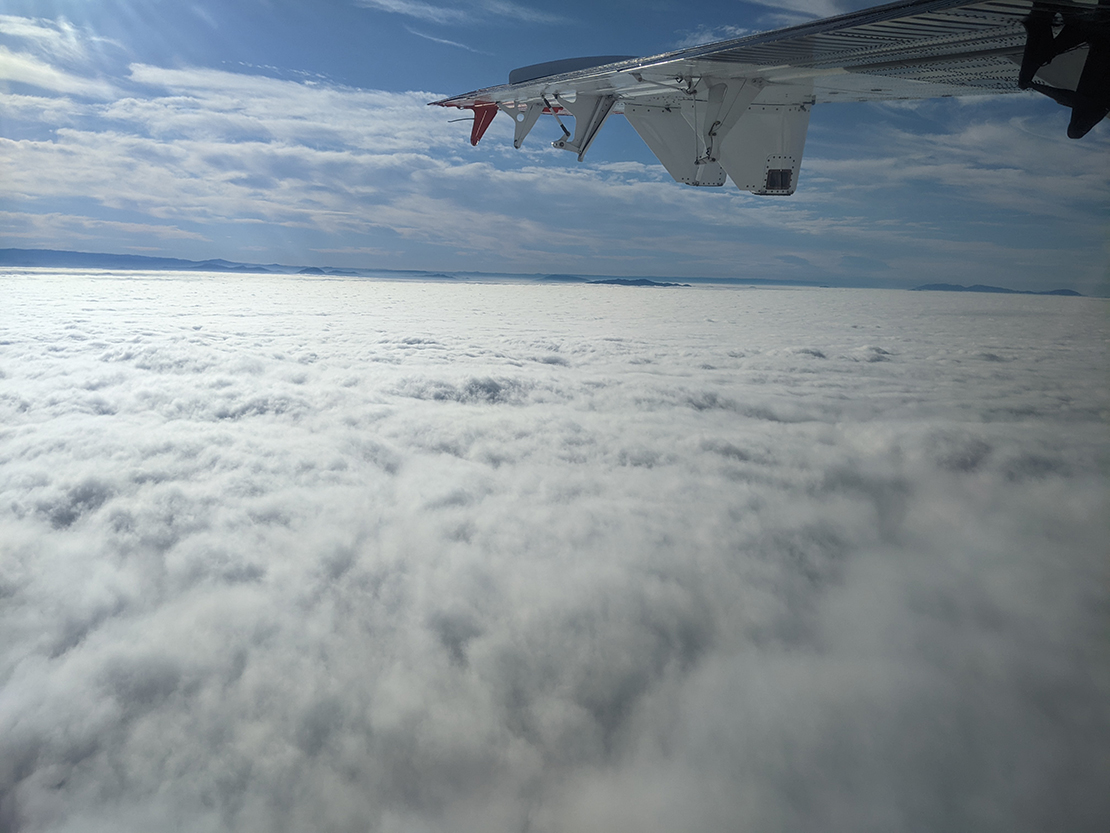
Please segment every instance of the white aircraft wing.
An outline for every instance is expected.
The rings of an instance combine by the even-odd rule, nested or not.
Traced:
[[[564,135],[552,145],[577,153],[580,162],[608,115],[622,112],[674,179],[689,185],[720,186],[728,175],[739,188],[758,194],[789,195],[795,190],[812,105],[826,102],[907,99],[1038,91],[1071,108],[1068,136],[1081,138],[1110,112],[1110,0],[907,0],[793,27],[648,57],[607,56],[556,61],[512,70],[508,83],[431,103],[474,111],[471,142],[476,145],[498,112],[505,112],[515,123],[514,145],[519,148],[542,114],[553,115]],[[573,116],[573,132],[565,123]]]

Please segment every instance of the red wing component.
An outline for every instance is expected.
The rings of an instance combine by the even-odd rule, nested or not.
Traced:
[[[499,110],[495,103],[476,103],[464,109],[471,109],[474,114],[474,119],[471,134],[470,142],[472,146],[476,146],[481,139]]]

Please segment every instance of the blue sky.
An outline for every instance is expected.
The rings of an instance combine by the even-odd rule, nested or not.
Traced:
[[[0,245],[303,264],[411,269],[820,280],[834,285],[910,286],[925,282],[990,283],[1030,289],[1065,287],[1109,295],[1110,133],[1105,122],[1079,143],[1065,138],[1066,110],[1034,94],[892,105],[827,105],[814,109],[798,193],[787,199],[757,198],[728,186],[710,191],[675,185],[622,118],[611,118],[583,164],[547,144],[558,130],[541,121],[521,151],[512,150],[509,120],[499,117],[478,149],[468,145],[469,124],[449,122],[455,113],[425,106],[432,99],[502,82],[513,67],[574,55],[651,53],[872,5],[866,2],[688,3],[666,1],[545,4],[494,0],[448,4],[399,0],[163,2],[4,0],[0,13]]]

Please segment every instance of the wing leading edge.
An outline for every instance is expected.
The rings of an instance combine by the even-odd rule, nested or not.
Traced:
[[[605,56],[554,61],[513,70],[509,83],[430,103],[474,111],[471,141],[475,146],[499,111],[514,120],[514,146],[519,148],[542,114],[553,116],[563,134],[552,146],[575,152],[581,161],[608,116],[621,112],[676,181],[693,186],[721,186],[727,175],[741,189],[764,195],[789,195],[795,192],[811,107],[824,102],[891,100],[1037,91],[1072,109],[1067,135],[1080,139],[1110,112],[1110,0],[907,0],[785,29],[648,57]]]

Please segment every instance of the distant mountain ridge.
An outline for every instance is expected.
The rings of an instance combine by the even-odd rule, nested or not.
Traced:
[[[521,280],[540,282],[628,286],[690,287],[690,283],[671,283],[644,277],[623,277],[599,275],[490,273],[462,271],[450,273],[422,270],[403,270],[380,268],[351,268],[234,262],[219,258],[200,261],[156,256],[40,249],[1,248],[0,266],[11,267],[167,271],[197,271],[254,274],[280,274],[314,276],[391,277],[430,280],[465,281],[470,279]],[[944,283],[932,283],[914,287],[912,291],[933,291],[1068,296],[1083,296],[1072,288],[1037,292],[985,285],[964,286]],[[829,286],[819,281],[755,278],[717,277],[713,278],[686,278],[698,284],[808,288]]]
[[[0,266],[51,268],[78,268],[161,271],[166,270],[272,274],[292,274],[334,276],[359,276],[375,273],[386,273],[422,277],[453,278],[453,276],[419,270],[357,269],[308,266],[291,266],[277,263],[263,264],[228,261],[220,258],[201,261],[141,255],[50,250],[5,248],[0,250]]]
[[[270,272],[283,270],[277,265],[264,266],[256,264],[239,263],[218,259],[195,261],[173,258],[138,255],[82,252],[59,250],[18,249],[0,249],[0,265],[32,267],[128,269],[175,270],[189,270],[227,272]]]
[[[1039,295],[1072,296],[1082,297],[1082,293],[1069,289],[1060,289],[1044,291],[1016,290],[988,285],[979,284],[967,286],[943,283],[934,283],[913,287],[913,291],[975,292],[982,293],[1016,294]]]
[[[648,279],[628,279],[612,278],[614,279],[595,280],[587,281],[592,285],[614,285],[618,286],[657,287],[690,287],[690,284],[686,284],[663,282],[659,282]]]
[[[161,270],[277,274],[312,276],[342,276],[359,277],[390,276],[439,281],[464,281],[470,279],[522,279],[539,282],[603,284],[627,286],[689,287],[690,285],[653,280],[645,277],[622,277],[599,275],[490,273],[463,271],[451,273],[422,270],[402,270],[379,268],[347,268],[235,262],[219,259],[201,261],[141,255],[83,252],[61,250],[0,248],[0,266],[35,268],[80,268],[114,270]],[[738,285],[810,287],[819,284],[805,281],[731,278],[699,278],[699,283]]]

